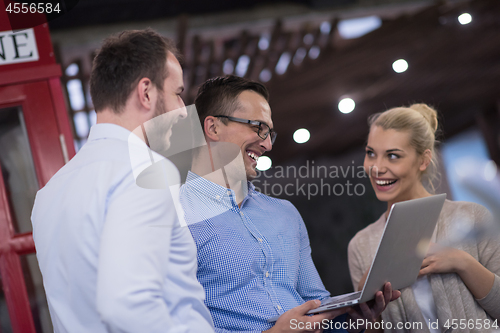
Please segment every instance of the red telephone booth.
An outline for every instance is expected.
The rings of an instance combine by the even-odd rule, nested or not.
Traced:
[[[32,28],[16,31],[12,31],[5,13],[0,13],[0,172],[0,250],[0,332],[30,333],[35,332],[50,332],[52,329],[40,273],[36,259],[30,217],[36,191],[45,185],[50,178],[75,154],[72,136],[60,83],[61,69],[55,61],[47,23]]]

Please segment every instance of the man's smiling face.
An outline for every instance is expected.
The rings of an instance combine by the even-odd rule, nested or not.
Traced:
[[[144,124],[148,137],[150,148],[160,153],[165,152],[170,146],[170,141],[172,133],[172,127],[181,119],[186,118],[188,112],[180,95],[184,89],[183,76],[182,69],[178,61],[170,51],[167,56],[166,66],[168,75],[165,79],[162,90],[155,88],[157,92],[157,98],[153,118]]]
[[[219,137],[220,141],[234,143],[240,147],[244,162],[247,179],[250,180],[256,177],[256,167],[258,158],[267,151],[272,150],[272,145],[270,135],[264,140],[258,136],[258,126],[230,121],[219,118],[217,121],[221,123],[219,127]],[[238,97],[238,101],[239,107],[230,115],[233,117],[257,121],[267,124],[272,129],[273,125],[271,117],[271,110],[269,105],[265,98],[259,94],[251,90],[244,90]],[[227,124],[222,123],[223,121]]]

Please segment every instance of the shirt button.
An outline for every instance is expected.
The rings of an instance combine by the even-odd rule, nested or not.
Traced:
[[[278,305],[277,307],[280,311],[282,308],[282,307]]]
[[[218,201],[221,197],[218,195],[216,195],[215,199],[216,198]]]
[[[229,189],[227,192],[227,195],[231,195],[231,191]]]
[[[262,238],[258,238],[259,243],[260,242],[263,242]]]
[[[267,277],[269,277],[269,272],[266,272],[265,275]]]
[[[241,214],[239,215],[244,216],[244,213],[242,212],[239,213]]]

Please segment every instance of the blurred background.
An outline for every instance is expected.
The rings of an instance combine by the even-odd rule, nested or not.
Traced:
[[[57,58],[63,67],[63,79],[77,151],[85,142],[90,127],[95,121],[88,83],[92,59],[103,38],[125,29],[153,28],[176,42],[183,56],[184,79],[186,87],[183,97],[187,104],[192,104],[198,88],[205,80],[215,76],[233,74],[262,82],[270,89],[274,126],[279,135],[272,151],[259,161],[259,169],[263,170],[254,183],[262,192],[289,200],[297,206],[309,230],[314,260],[327,288],[335,295],[352,290],[347,265],[347,244],[357,231],[377,219],[387,207],[375,198],[367,177],[361,170],[368,127],[366,119],[369,115],[393,107],[415,103],[427,103],[438,110],[440,125],[441,177],[437,192],[446,192],[452,200],[474,200],[448,176],[456,160],[468,155],[500,162],[500,2],[496,0],[454,1],[375,0],[213,1],[136,1],[88,0],[79,2],[73,10],[49,24]]]
[[[192,104],[198,88],[206,80],[215,76],[233,74],[262,82],[269,88],[274,127],[279,134],[271,152],[259,160],[260,173],[253,183],[261,192],[291,201],[299,210],[309,230],[313,258],[327,289],[336,294],[352,291],[347,262],[347,244],[356,232],[378,219],[387,206],[376,199],[368,179],[362,170],[365,141],[368,133],[367,116],[393,107],[426,102],[439,112],[440,179],[436,193],[448,193],[448,199],[479,201],[457,183],[454,170],[457,161],[466,156],[479,160],[493,160],[498,165],[500,161],[500,0],[423,1],[407,0],[240,0],[182,1],[126,0],[81,0],[71,11],[49,23],[56,61],[63,67],[61,80],[76,151],[83,145],[96,118],[89,92],[89,78],[93,56],[104,38],[122,30],[152,28],[175,41],[181,53],[186,89],[183,94],[186,105]],[[37,331],[50,332],[50,324],[42,319],[36,324]],[[2,323],[8,319],[0,303]],[[9,332],[9,326],[2,324],[3,332]]]

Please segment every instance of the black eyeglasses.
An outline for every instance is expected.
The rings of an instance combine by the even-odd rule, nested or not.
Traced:
[[[277,134],[277,133],[266,124],[262,122],[258,121],[250,120],[222,115],[216,115],[215,117],[221,118],[225,118],[231,121],[236,122],[258,126],[258,130],[257,134],[262,140],[266,140],[269,135],[271,139],[271,143],[274,144]]]

